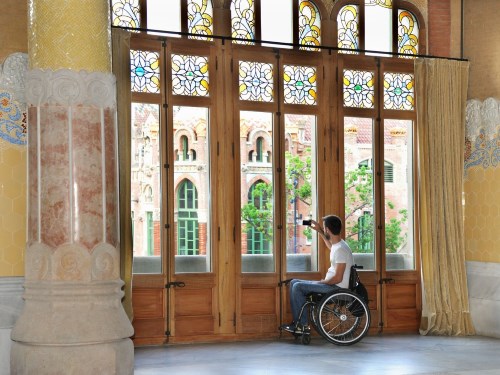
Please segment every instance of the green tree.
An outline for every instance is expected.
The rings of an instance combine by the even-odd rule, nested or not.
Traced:
[[[367,167],[365,166],[349,171],[345,175],[345,211],[346,239],[353,252],[361,253],[372,252],[372,248],[374,239],[373,224],[373,214],[366,214],[359,216],[359,213],[364,211],[371,212],[373,207],[373,193],[372,176]],[[385,226],[385,238],[386,252],[391,253],[395,253],[406,240],[407,236],[403,231],[403,226],[407,221],[407,210],[403,209],[398,211],[399,216],[389,219]],[[386,201],[387,208],[394,210],[396,206],[390,201]]]
[[[359,220],[359,212],[372,211],[373,201],[372,174],[365,166],[346,172],[344,184],[346,209],[345,214],[346,240],[354,252],[372,252],[373,234],[373,215],[363,215]],[[273,188],[271,183],[259,182],[251,192],[251,200],[242,207],[242,218],[246,223],[245,228],[247,232],[252,228],[262,233],[271,242],[273,233],[273,215],[272,194]],[[302,157],[285,152],[286,174],[285,185],[288,203],[293,204],[295,200],[299,200],[308,206],[312,205],[311,164],[310,152],[306,152],[307,157]],[[407,236],[403,231],[403,226],[407,221],[407,210],[398,210],[398,217],[392,218],[385,224],[386,240],[386,251],[391,253],[396,252],[405,241]],[[307,238],[312,239],[312,231],[309,227],[302,231]],[[395,209],[394,204],[388,200],[387,205],[389,209]]]

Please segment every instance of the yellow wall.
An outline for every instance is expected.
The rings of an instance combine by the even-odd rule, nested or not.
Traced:
[[[486,132],[484,141],[489,142],[492,148],[487,151],[485,157],[490,162],[486,168],[481,164],[468,168],[464,186],[465,208],[465,234],[466,260],[500,263],[500,249],[497,236],[500,231],[500,164],[495,166],[493,160],[494,150],[499,153],[500,141],[493,142],[496,133],[490,129],[490,134]],[[464,11],[465,15],[464,30],[464,57],[470,60],[470,66],[468,98],[483,101],[488,98],[500,99],[500,44],[499,40],[500,30],[500,24],[496,16],[491,16],[500,14],[500,0],[464,0]],[[471,155],[475,148],[475,139],[469,139],[471,150],[466,152],[466,156]]]
[[[13,144],[0,137],[0,276],[24,276],[24,254],[26,243],[26,156],[27,146]],[[27,33],[27,1],[11,0],[2,0],[2,10],[0,14],[0,23],[4,32],[0,33],[0,64],[4,62],[5,58],[15,52],[27,52],[28,48]],[[5,106],[0,105],[0,116],[7,116]]]
[[[0,64],[9,55],[15,52],[22,52],[27,53],[28,49],[27,26],[27,1],[13,0],[1,0],[0,23],[2,32],[0,32]]]
[[[466,260],[473,261],[489,262],[500,263],[500,252],[498,235],[500,232],[500,222],[498,219],[500,215],[500,166],[496,167],[484,168],[479,166],[468,169],[464,186],[465,194],[465,228]]]
[[[500,98],[500,66],[499,62],[500,58],[500,22],[498,22],[498,16],[500,13],[500,1],[496,0],[464,0],[464,11],[465,15],[464,30],[464,57],[470,60],[470,71],[468,97],[481,100],[491,97]]]
[[[24,253],[26,242],[26,146],[14,145],[0,138],[0,276],[20,276],[24,275]]]

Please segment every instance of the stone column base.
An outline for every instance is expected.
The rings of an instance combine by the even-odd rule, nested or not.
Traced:
[[[16,342],[13,343],[11,354],[11,375],[95,375],[109,375],[113,374],[120,375],[124,375],[133,374],[134,362],[133,353],[134,349],[132,341],[129,338],[113,342],[85,345],[61,346],[57,345],[45,346],[24,344]]]

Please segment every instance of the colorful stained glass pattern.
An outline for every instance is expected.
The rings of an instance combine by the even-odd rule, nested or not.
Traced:
[[[319,10],[315,4],[311,1],[298,0],[299,2],[299,44],[307,46],[319,46],[321,43],[321,19]],[[301,47],[302,49],[314,51],[319,51],[319,48],[309,47]]]
[[[140,28],[140,9],[139,0],[112,0],[112,22],[114,26],[118,26],[134,28]]]
[[[347,5],[342,7],[337,16],[338,34],[338,47],[344,49],[355,50],[359,50],[359,7],[356,5]],[[341,53],[354,54],[358,52],[352,51],[340,50]]]
[[[172,93],[175,95],[200,96],[209,96],[209,80],[208,57],[187,55],[180,55],[172,54]]]
[[[374,73],[369,71],[345,70],[344,69],[343,86],[344,107],[366,108],[374,108]]]
[[[316,84],[317,76],[316,67],[284,65],[284,102],[287,104],[296,104],[315,105],[317,97],[317,89]]]
[[[414,110],[414,77],[412,74],[400,73],[384,73],[384,109],[405,110]]]
[[[419,29],[417,19],[411,12],[404,10],[398,10],[398,53],[409,55],[402,57],[411,58],[418,53]]]
[[[265,63],[244,61],[239,61],[239,98],[242,100],[268,102],[272,102],[274,93],[273,74],[273,65],[269,63]]]
[[[26,145],[27,141],[27,126],[26,128],[27,119],[26,108],[21,108],[15,100],[14,100],[9,92],[2,91],[0,94],[0,138],[12,144],[21,145]]]
[[[393,0],[365,0],[365,5],[368,6],[378,6],[386,8],[392,9],[392,6]]]
[[[209,36],[213,35],[213,13],[212,4],[211,0],[188,0],[187,13],[188,11],[188,32],[194,34]],[[192,36],[189,37],[192,39],[199,39],[208,41],[212,41],[212,38]]]
[[[159,93],[160,87],[159,53],[157,52],[134,50],[130,50],[131,66],[131,91],[135,92],[150,93]]]
[[[234,38],[245,39],[243,40],[234,40],[233,43],[240,44],[255,44],[251,41],[255,39],[255,5],[254,0],[231,0],[231,19],[232,37]]]

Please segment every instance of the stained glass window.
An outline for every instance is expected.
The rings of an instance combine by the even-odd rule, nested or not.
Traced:
[[[343,87],[344,106],[348,107],[365,108],[374,108],[374,73],[369,71],[344,70]]]
[[[284,65],[284,102],[288,104],[305,104],[312,105],[316,104],[317,91],[316,84],[317,76],[315,67],[300,66]]]
[[[384,73],[384,109],[407,110],[414,110],[414,78],[412,74],[402,73]]]
[[[239,61],[239,96],[241,100],[259,101],[266,102],[272,102],[274,93],[273,80],[273,65],[269,63],[264,63],[244,61]]]
[[[112,0],[112,20],[114,26],[118,26],[134,28],[140,28],[140,11],[139,0]]]
[[[418,53],[419,30],[418,23],[416,18],[411,12],[404,10],[398,10],[398,53],[410,55],[417,55]],[[409,59],[413,56],[408,56]]]
[[[159,93],[160,85],[159,54],[158,52],[134,50],[130,50],[131,66],[131,90],[134,92],[155,93]]]
[[[208,59],[207,57],[202,56],[180,55],[172,54],[172,91],[174,95],[205,96],[209,96],[209,82]]]
[[[231,0],[231,18],[232,38],[239,38],[247,40],[247,41],[240,40],[232,42],[239,44],[255,44],[250,41],[255,39],[255,5],[254,0]]]
[[[337,16],[338,30],[338,47],[340,48],[356,50],[359,49],[359,7],[356,5],[347,5],[342,7],[340,11]],[[348,51],[342,50],[338,52],[345,53],[358,53],[354,51],[352,52]]]
[[[188,32],[193,34],[206,35],[208,36],[213,35],[213,12],[211,0],[188,0]],[[211,41],[213,38],[198,37],[192,36],[189,38]]]
[[[299,0],[299,42],[301,45],[314,46],[319,46],[321,43],[321,19],[319,11],[316,5],[310,1]],[[318,48],[304,47],[300,47],[303,49],[315,51],[319,50]]]

